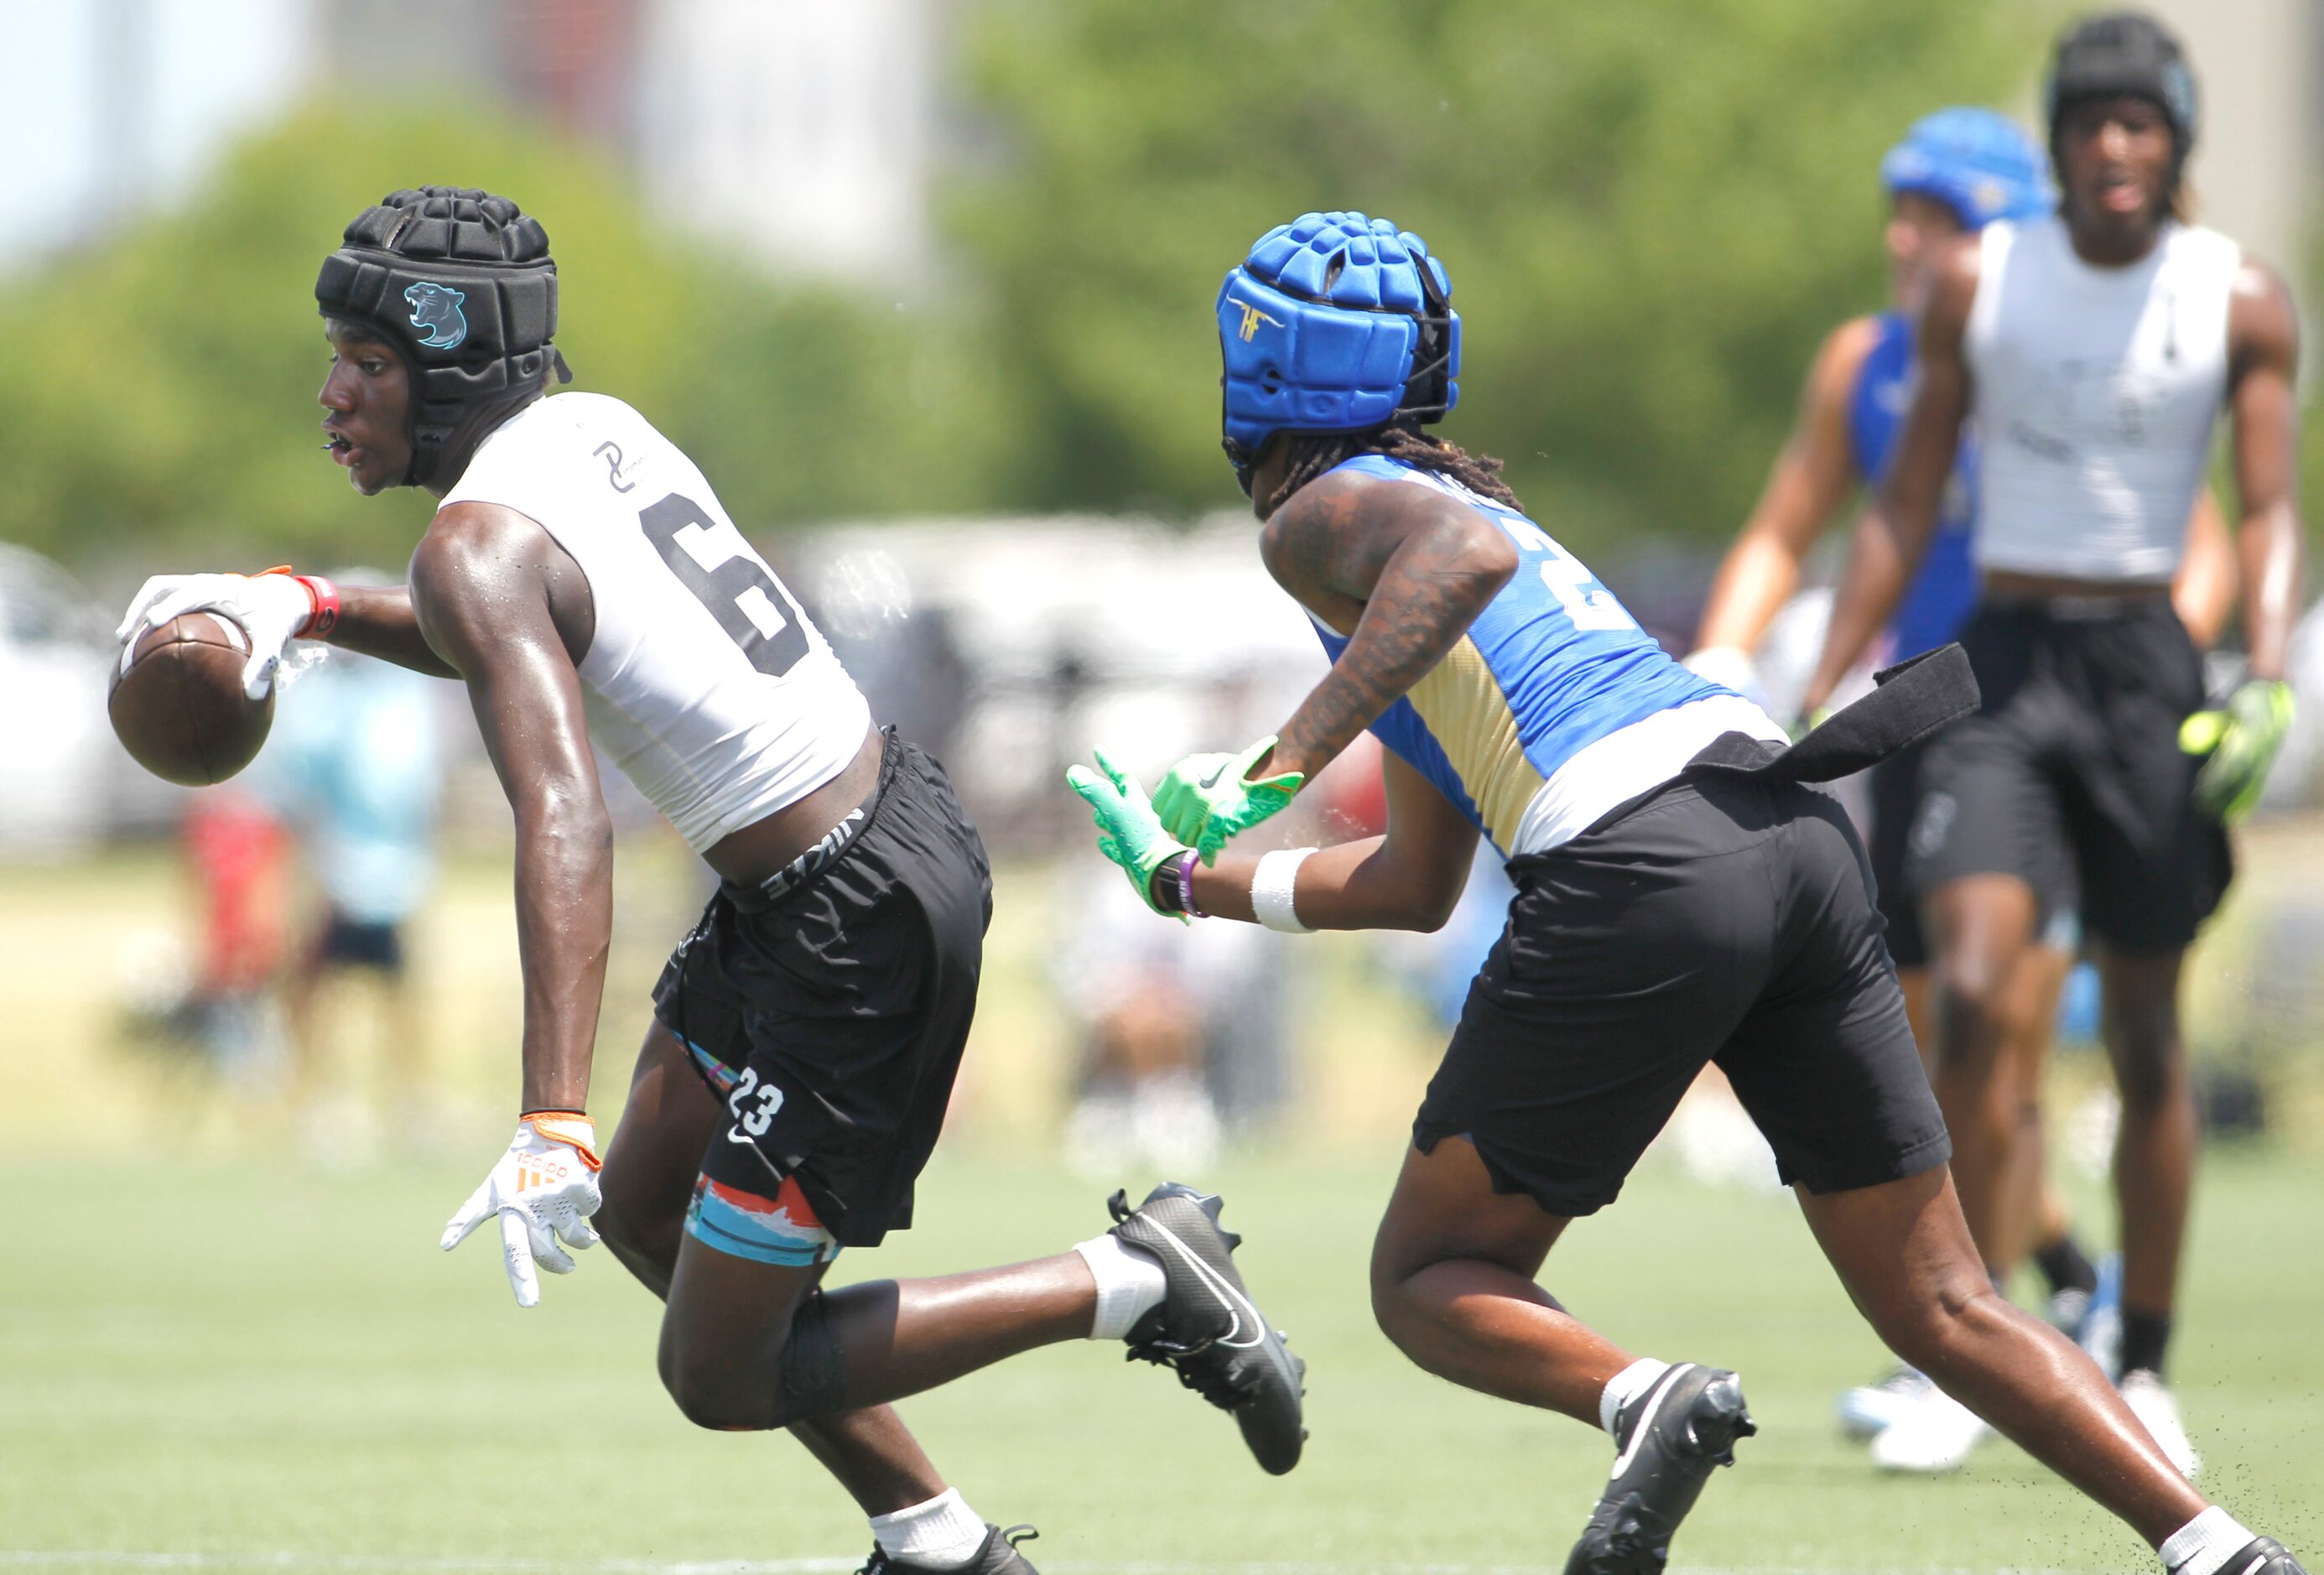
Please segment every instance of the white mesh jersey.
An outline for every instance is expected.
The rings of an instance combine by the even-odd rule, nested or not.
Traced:
[[[2096,268],[2075,254],[2063,221],[2053,217],[2027,224],[1993,223],[1981,233],[1979,279],[1964,339],[1981,465],[1976,558],[1983,568],[2106,581],[2167,583],[2176,571],[2226,390],[2228,302],[2243,259],[2236,243],[2211,230],[2167,222],[2152,253],[2128,268]]]
[[[819,631],[732,522],[697,467],[631,407],[608,396],[571,392],[540,400],[490,434],[444,502],[502,504],[540,523],[579,565],[589,585],[596,618],[593,640],[579,668],[591,737],[698,852],[834,778],[859,752],[871,724],[867,703]]]

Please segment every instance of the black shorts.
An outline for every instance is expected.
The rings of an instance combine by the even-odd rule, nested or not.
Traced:
[[[2226,832],[2195,809],[2190,792],[2200,762],[2178,748],[2180,723],[2204,703],[2202,661],[2165,596],[2148,599],[2080,598],[1981,605],[1960,635],[1983,694],[1979,711],[1932,740],[1923,766],[1923,795],[1910,833],[1908,880],[1923,895],[1949,881],[1978,874],[2017,875],[2042,890],[2063,872],[2079,884],[2083,927],[2113,950],[2144,956],[2184,949],[2223,897],[2233,873]]]
[[[361,921],[336,908],[330,910],[315,952],[320,964],[370,968],[392,975],[401,973],[406,961],[400,928],[395,923]]]
[[[776,1206],[788,1179],[839,1246],[869,1246],[911,1221],[915,1182],[938,1136],[973,1014],[991,890],[986,852],[938,765],[890,732],[885,741],[878,788],[852,841],[782,897],[725,884],[666,966],[654,992],[655,1018],[679,1038],[730,1115],[709,1144],[702,1173],[714,1202]]]
[[[1870,823],[1867,844],[1890,956],[1900,970],[1929,966],[1933,953],[1923,928],[1920,890],[1914,885],[1909,840],[1923,794],[1923,765],[1928,744],[1912,745],[1873,767],[1869,773]],[[2071,953],[2080,945],[2079,890],[2072,861],[2061,849],[2030,874],[2040,907],[2036,930],[2043,944]]]
[[[1683,778],[1550,852],[1510,861],[1517,889],[1503,934],[1471,989],[1461,1022],[1415,1122],[1415,1144],[1425,1153],[1444,1137],[1465,1137],[1479,1151],[1499,1192],[1528,1193],[1553,1214],[1586,1215],[1607,1204],[1706,1062],[1717,1062],[1774,1149],[1784,1180],[1825,1193],[1902,1179],[1944,1163],[1951,1149],[1923,1068],[1879,930],[1865,855],[1843,810],[1829,794],[1799,785],[1695,775]]]

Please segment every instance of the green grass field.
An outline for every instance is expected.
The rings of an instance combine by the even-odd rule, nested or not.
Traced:
[[[419,1158],[307,1165],[283,1113],[123,1055],[112,1037],[126,956],[183,919],[166,853],[136,849],[72,867],[0,870],[0,1193],[14,1207],[0,1254],[0,1570],[621,1571],[852,1570],[869,1543],[853,1508],[788,1440],[703,1434],[680,1420],[652,1373],[656,1304],[602,1254],[517,1312],[488,1244],[443,1257],[436,1237],[504,1139],[515,1082],[516,972],[505,850],[456,857],[416,938],[430,1073],[443,1098],[441,1128]],[[1362,1267],[1410,1112],[1441,1043],[1357,939],[1320,936],[1298,949],[1301,1101],[1285,1133],[1217,1169],[1259,1296],[1311,1363],[1311,1447],[1295,1476],[1268,1479],[1250,1462],[1231,1423],[1159,1373],[1083,1344],[1043,1352],[905,1405],[936,1459],[988,1517],[1040,1524],[1038,1562],[1053,1575],[1167,1575],[1200,1570],[1462,1574],[1559,1568],[1609,1462],[1606,1441],[1582,1427],[1459,1392],[1410,1368],[1370,1325]],[[1619,1206],[1569,1232],[1545,1279],[1573,1309],[1640,1351],[1738,1368],[1764,1432],[1710,1488],[1675,1550],[1683,1569],[1898,1571],[2151,1570],[2144,1549],[2006,1444],[1950,1479],[1882,1481],[1830,1422],[1834,1391],[1885,1367],[1784,1199],[1701,1188],[1650,1156]],[[2324,1564],[2324,1080],[2308,1036],[2280,1040],[2270,1140],[2212,1154],[2203,1174],[2174,1376],[2215,1496]],[[954,1125],[922,1190],[919,1226],[887,1248],[843,1259],[841,1277],[938,1272],[1054,1252],[1102,1226],[1102,1186],[1070,1177],[1052,1160],[1073,1041],[1047,977],[1060,916],[1041,870],[1003,870],[983,1000]],[[2324,887],[2324,828],[2292,825],[2246,839],[2246,878],[2191,970],[2196,1042],[2232,1045],[2262,977],[2249,959]],[[611,1119],[643,1020],[642,988],[698,900],[669,845],[626,847],[594,1108]],[[2102,1075],[2087,1055],[2060,1066],[2057,1113]],[[2085,1180],[2079,1202],[2099,1239],[2109,1213]]]
[[[869,1541],[853,1509],[790,1441],[696,1432],[667,1403],[651,1369],[657,1305],[601,1253],[521,1315],[488,1249],[439,1255],[435,1235],[475,1179],[475,1165],[383,1165],[329,1175],[259,1158],[131,1159],[0,1162],[0,1189],[15,1205],[0,1271],[0,1569],[392,1571],[817,1570],[852,1568]],[[1606,1441],[1574,1423],[1458,1392],[1411,1369],[1371,1327],[1361,1285],[1368,1235],[1392,1173],[1393,1146],[1371,1157],[1241,1159],[1219,1173],[1258,1294],[1310,1362],[1311,1445],[1294,1476],[1268,1479],[1247,1460],[1230,1421],[1113,1349],[1078,1344],[1041,1351],[904,1406],[939,1462],[988,1518],[1038,1523],[1046,1570],[1154,1575],[1204,1570],[1462,1571],[1559,1567],[1608,1464]],[[1616,1209],[1572,1230],[1544,1277],[1572,1306],[1637,1349],[1741,1369],[1764,1432],[1710,1488],[1676,1548],[1678,1567],[1799,1570],[2146,1570],[2144,1549],[2006,1444],[1949,1480],[1879,1480],[1830,1423],[1832,1392],[1882,1365],[1785,1199],[1706,1190],[1650,1167]],[[2314,1213],[2324,1163],[2282,1150],[2218,1153],[2205,1174],[2177,1377],[2213,1494],[2300,1550],[2324,1550],[2324,1283]],[[976,1143],[929,1173],[918,1228],[886,1248],[842,1260],[843,1276],[939,1271],[1055,1251],[1103,1222],[1095,1187]]]

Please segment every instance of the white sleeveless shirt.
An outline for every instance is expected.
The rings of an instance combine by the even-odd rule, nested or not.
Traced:
[[[2148,256],[2126,268],[2096,268],[2075,253],[2063,220],[2054,217],[2023,224],[1995,222],[1980,234],[1980,274],[1964,339],[1981,466],[1975,557],[1983,569],[2107,581],[2167,584],[2182,555],[2189,516],[2208,466],[2212,433],[2226,394],[2228,301],[2242,260],[2237,244],[2214,231],[2168,222]]]
[[[868,705],[820,633],[725,513],[700,471],[631,407],[608,396],[571,392],[538,401],[488,436],[444,502],[499,503],[539,522],[576,562],[588,581],[596,617],[593,641],[579,668],[590,736],[698,852],[830,781],[857,756],[871,725]]]

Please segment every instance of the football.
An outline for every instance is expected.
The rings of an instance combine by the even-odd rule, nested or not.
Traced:
[[[271,730],[273,691],[254,703],[243,694],[242,673],[252,646],[242,626],[222,613],[202,611],[187,613],[144,633],[125,648],[114,671],[107,705],[112,727],[132,757],[154,776],[182,786],[207,786],[230,778],[254,759]]]

